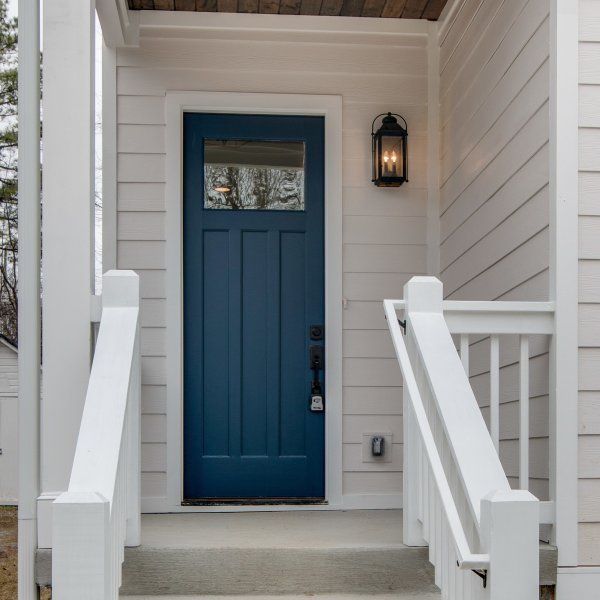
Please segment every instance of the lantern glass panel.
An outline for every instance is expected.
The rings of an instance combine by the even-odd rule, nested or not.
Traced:
[[[403,138],[399,136],[395,136],[383,135],[381,139],[381,153],[380,157],[381,163],[381,173],[382,177],[398,177],[403,175]]]

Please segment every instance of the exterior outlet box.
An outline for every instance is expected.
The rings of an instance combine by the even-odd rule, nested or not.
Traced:
[[[392,462],[393,456],[393,434],[389,432],[374,432],[370,433],[362,433],[362,463],[387,463]],[[382,438],[383,444],[383,453],[380,457],[373,454],[373,438],[377,437]]]

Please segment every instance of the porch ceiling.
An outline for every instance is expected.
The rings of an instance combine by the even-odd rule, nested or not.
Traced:
[[[130,9],[137,10],[167,10],[209,12],[318,15],[333,16],[397,18],[409,18],[437,20],[447,0],[128,0]]]

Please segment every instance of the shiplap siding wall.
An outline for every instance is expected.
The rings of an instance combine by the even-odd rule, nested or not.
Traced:
[[[549,0],[464,0],[452,17],[454,21],[440,30],[440,124],[441,130],[440,267],[446,297],[458,300],[548,300],[549,225]],[[531,343],[530,386],[531,399],[530,436],[530,490],[543,500],[548,498],[548,340],[533,338]],[[503,465],[513,485],[518,483],[519,466],[518,443],[519,414],[518,397],[518,339],[501,337],[500,452]],[[471,340],[470,357],[471,381],[485,418],[489,420],[489,338]]]
[[[600,565],[600,559],[600,3],[593,0],[580,0],[579,105],[579,234],[580,238],[579,291],[579,459],[579,562],[584,565]]]
[[[142,294],[143,413],[142,420],[142,493],[154,510],[161,510],[166,493],[166,381],[165,306],[168,295],[165,280],[165,90],[237,91],[279,93],[332,94],[343,96],[343,284],[347,307],[344,313],[343,360],[343,494],[397,494],[401,493],[402,438],[400,374],[383,314],[381,299],[402,296],[402,286],[412,275],[426,272],[427,35],[368,35],[362,44],[355,36],[304,33],[300,42],[261,32],[260,40],[237,39],[227,32],[212,31],[202,39],[168,39],[142,37],[140,48],[119,50],[117,72],[118,108],[118,268],[135,270],[140,274]],[[370,125],[374,116],[389,109],[405,115],[410,127],[410,183],[397,190],[376,189],[370,182]],[[393,433],[393,461],[384,463],[362,462],[361,434],[370,432]]]

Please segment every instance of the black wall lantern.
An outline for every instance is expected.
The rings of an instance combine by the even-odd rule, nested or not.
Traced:
[[[407,167],[407,124],[405,119],[400,115],[389,112],[380,114],[373,120],[372,129],[372,159],[373,167],[372,182],[379,187],[398,187],[408,180]],[[375,122],[382,116],[380,129],[374,131]],[[399,123],[397,117],[403,121],[404,127]]]

